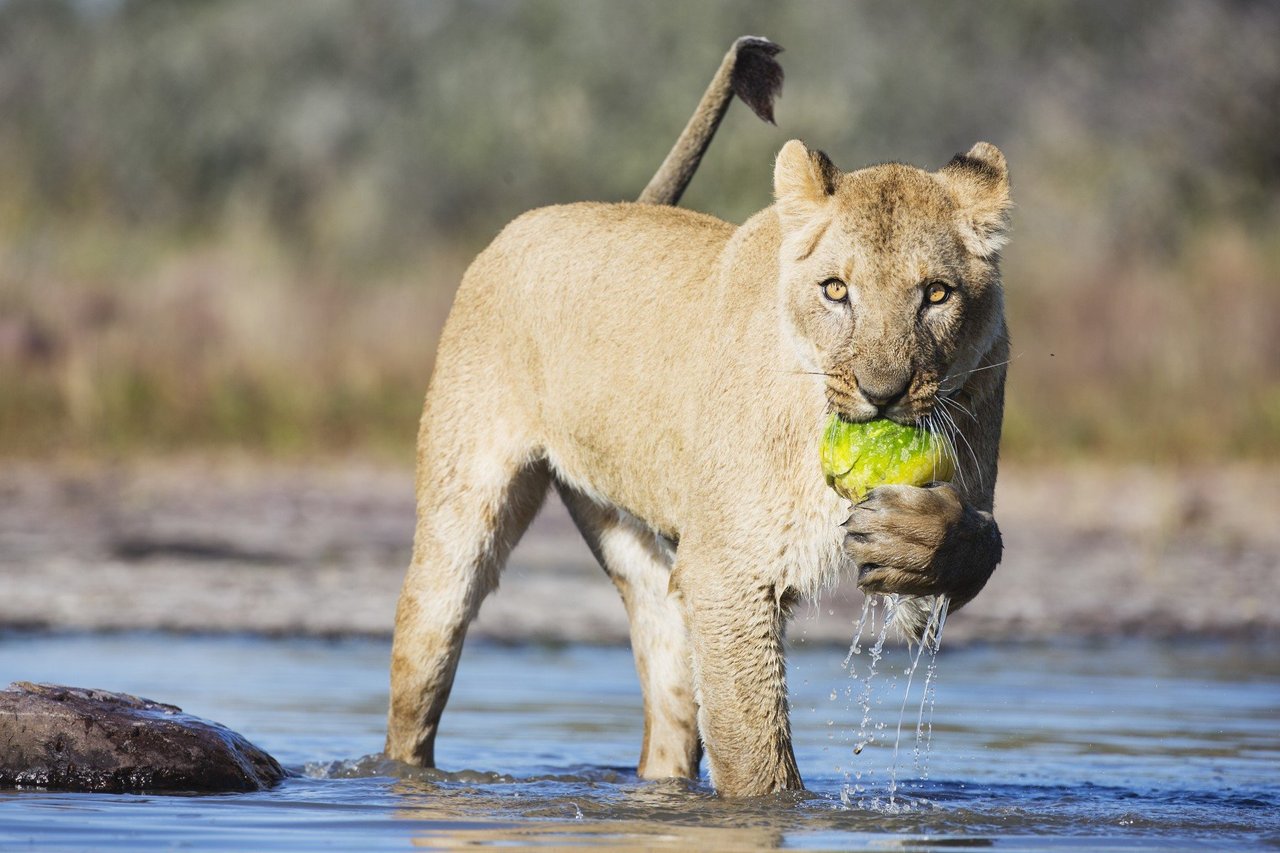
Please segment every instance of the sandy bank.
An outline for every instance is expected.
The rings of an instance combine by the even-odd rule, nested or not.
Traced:
[[[153,629],[314,634],[389,634],[400,579],[408,558],[413,524],[412,473],[351,464],[308,469],[237,462],[165,462],[110,467],[5,463],[0,470],[0,627],[69,630]],[[1217,471],[1063,469],[1044,471],[1007,467],[1001,477],[996,509],[1006,541],[1005,560],[982,595],[948,622],[948,640],[1029,640],[1065,636],[1280,634],[1280,471],[1239,467]],[[472,635],[504,640],[625,642],[626,626],[622,605],[553,497],[514,555],[498,592],[486,602]],[[790,634],[811,641],[846,642],[861,601],[852,581],[802,611]]]

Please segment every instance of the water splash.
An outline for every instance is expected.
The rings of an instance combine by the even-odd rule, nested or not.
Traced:
[[[850,667],[852,659],[855,655],[860,655],[862,651],[860,644],[863,632],[871,615],[875,601],[874,596],[864,596],[864,603],[860,618],[856,624],[852,641],[849,651],[841,666],[846,669]]]
[[[902,731],[902,724],[910,694],[912,682],[924,651],[928,649],[930,653],[930,662],[926,676],[926,682],[921,698],[921,709],[917,724],[917,739],[915,751],[915,766],[920,767],[920,742],[921,730],[920,721],[923,717],[924,705],[928,698],[933,675],[936,671],[936,656],[941,640],[941,632],[949,600],[946,596],[937,596],[935,600],[924,632],[908,667],[905,673],[907,678],[897,724],[892,762],[890,772],[889,803],[892,807],[896,803],[898,758]]]
[[[932,721],[936,696],[937,654],[940,648],[943,630],[949,609],[949,597],[939,597],[925,635],[930,654],[917,721],[914,754],[914,767],[924,780],[928,778],[928,758],[931,750],[932,734]],[[925,711],[926,703],[928,708],[927,730],[925,724]]]
[[[857,700],[862,713],[854,754],[860,754],[864,748],[875,740],[874,731],[867,730],[871,724],[873,689],[879,663],[883,655],[884,646],[887,639],[889,627],[892,623],[898,602],[897,595],[884,596],[884,610],[879,631],[869,653],[869,665],[867,674],[861,681],[861,689]],[[875,607],[874,603],[872,607],[873,619]]]
[[[859,755],[868,744],[875,743],[877,726],[872,725],[873,686],[879,664],[898,602],[898,595],[884,596],[867,596],[864,601],[863,613],[855,629],[855,635],[845,662],[851,677],[859,680],[859,689],[856,702],[862,712],[852,755]],[[866,789],[863,783],[864,770],[855,770],[852,775],[846,773],[840,796],[842,802],[846,807],[851,805],[853,795],[862,795]],[[860,677],[852,658],[862,653],[861,640],[863,632],[870,627],[875,639],[869,650],[869,660],[866,674]],[[878,605],[882,603],[884,612],[879,621],[879,630],[875,628]]]
[[[872,707],[883,703],[883,698],[874,698],[874,686],[889,630],[900,607],[906,606],[898,595],[866,596],[860,620],[856,623],[853,640],[843,665],[860,684],[856,702],[862,713],[852,752],[855,757],[877,740],[877,733],[886,729],[885,721],[873,721]],[[917,719],[913,766],[926,778],[928,753],[931,742],[933,704],[936,693],[936,661],[949,604],[945,595],[935,599],[921,638],[902,673],[907,678],[900,707],[890,768],[887,801],[876,795],[869,805],[872,809],[895,812],[907,806],[898,802],[897,772],[903,722],[916,672],[923,658],[928,660]],[[859,769],[846,774],[839,796],[843,805],[850,808],[856,799],[858,807],[866,807],[867,782],[875,771]],[[862,654],[862,637],[869,630],[874,640],[869,650],[867,672],[860,676],[853,658]],[[890,687],[896,686],[898,675],[894,673]],[[930,710],[927,727],[925,721],[925,706]],[[877,610],[883,605],[877,630]]]

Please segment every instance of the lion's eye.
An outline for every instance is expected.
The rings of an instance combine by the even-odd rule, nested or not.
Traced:
[[[924,300],[927,305],[938,305],[947,301],[954,289],[951,285],[941,281],[932,281],[925,285],[924,292]]]
[[[833,302],[843,302],[847,300],[848,290],[846,283],[836,278],[831,278],[822,283],[823,294],[825,298]]]

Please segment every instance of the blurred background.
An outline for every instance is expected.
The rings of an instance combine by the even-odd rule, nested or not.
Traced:
[[[978,9],[949,2],[494,2],[180,0],[4,0],[0,19],[0,455],[156,453],[230,446],[264,454],[369,453],[408,462],[437,335],[464,265],[509,220],[528,208],[576,199],[631,200],[660,163],[733,37],[756,32],[782,43],[786,82],[774,129],[735,105],[683,203],[736,222],[769,203],[771,158],[787,138],[802,137],[847,169],[891,159],[934,168],[982,138],[1000,145],[1011,162],[1017,210],[1005,266],[1013,345],[1005,458],[1034,460],[1108,457],[1159,462],[1225,458],[1276,459],[1280,444],[1280,5],[1240,0],[1030,2]]]
[[[1008,849],[1276,849],[1280,704],[1280,2],[1276,0],[0,0],[0,685],[27,677],[150,695],[227,723],[309,774],[273,794],[236,799],[0,797],[0,847],[82,847],[95,829],[118,846],[286,849],[483,843],[483,820],[511,843],[905,848],[993,845]],[[791,137],[826,151],[845,170],[892,159],[935,169],[980,139],[1008,155],[1016,205],[1003,275],[1013,340],[997,510],[1005,557],[981,595],[946,621],[936,728],[930,691],[920,807],[845,810],[835,798],[907,779],[908,732],[899,764],[891,713],[920,725],[913,702],[886,700],[871,720],[873,671],[879,650],[838,671],[864,603],[851,578],[804,605],[787,630],[793,723],[802,767],[817,798],[752,804],[745,812],[681,787],[636,786],[618,773],[641,740],[621,601],[553,497],[514,554],[468,637],[455,697],[444,719],[441,764],[477,770],[438,785],[371,760],[338,761],[379,749],[396,600],[414,532],[414,442],[436,343],[462,272],[498,230],[528,208],[575,200],[634,200],[676,139],[733,38],[755,33],[784,46],[785,82],[775,128],[734,104],[682,204],[738,223],[769,203],[776,151]],[[852,762],[853,726],[890,724],[859,762]],[[885,657],[874,704],[897,682],[901,657]]]
[[[894,159],[935,168],[981,139],[998,144],[1011,162],[1016,206],[1004,270],[1013,344],[998,511],[1005,531],[1006,566],[953,630],[991,637],[1100,632],[1280,631],[1280,529],[1280,108],[1280,3],[1243,0],[1036,0],[1006,4],[729,0],[593,3],[564,0],[307,0],[0,0],[0,571],[6,583],[0,625],[387,632],[411,534],[413,442],[438,335],[465,264],[515,215],[537,206],[582,199],[633,200],[662,160],[734,37],[759,33],[784,45],[785,86],[773,128],[733,105],[683,204],[737,222],[770,203],[772,158],[787,139],[799,136],[847,169]],[[522,591],[486,606],[487,630],[626,640],[621,608],[557,506],[550,505],[503,582]],[[536,586],[569,564],[593,576],[604,622],[557,585]],[[858,610],[851,588],[832,615]]]

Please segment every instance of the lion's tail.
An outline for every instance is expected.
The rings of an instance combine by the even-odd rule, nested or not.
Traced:
[[[752,36],[744,36],[737,39],[730,48],[688,123],[658,170],[637,200],[642,203],[669,205],[677,204],[695,172],[735,94],[763,120],[773,124],[773,101],[782,92],[783,70],[775,57],[783,49],[768,39]]]

